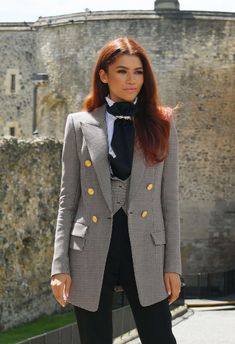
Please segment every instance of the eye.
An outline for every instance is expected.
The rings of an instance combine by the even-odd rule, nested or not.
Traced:
[[[135,73],[139,74],[143,74],[143,72],[144,71],[140,70]]]
[[[118,70],[118,73],[126,73],[126,71],[124,70]]]

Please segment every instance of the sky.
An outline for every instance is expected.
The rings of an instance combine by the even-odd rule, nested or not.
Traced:
[[[36,21],[39,16],[52,16],[80,12],[84,12],[86,8],[92,11],[119,10],[154,10],[154,0],[86,0],[42,0],[38,1],[32,0],[0,0],[0,22],[11,22]],[[180,0],[180,9],[183,10],[210,11],[235,12],[235,0]]]

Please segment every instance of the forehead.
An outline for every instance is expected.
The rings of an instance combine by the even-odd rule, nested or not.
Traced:
[[[117,57],[110,67],[116,67],[120,65],[121,66],[125,66],[129,68],[134,68],[143,67],[142,61],[141,60],[138,56],[134,55],[123,54],[118,57]]]

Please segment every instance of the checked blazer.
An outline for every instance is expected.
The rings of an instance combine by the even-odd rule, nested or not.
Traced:
[[[58,273],[67,273],[71,275],[72,282],[68,299],[69,303],[95,312],[98,308],[104,272],[112,231],[112,225],[114,212],[112,205],[112,191],[110,177],[110,168],[108,160],[108,141],[107,128],[105,118],[106,106],[105,104],[90,112],[83,111],[68,114],[65,127],[62,155],[62,171],[59,204],[54,243],[54,252],[51,269],[51,276]],[[128,219],[128,226],[135,276],[139,298],[141,306],[147,306],[160,301],[168,296],[164,284],[164,272],[173,272],[182,273],[180,247],[179,180],[178,151],[178,143],[175,119],[171,119],[169,153],[165,160],[153,166],[147,166],[141,152],[135,148],[133,156],[133,161],[126,207]]]

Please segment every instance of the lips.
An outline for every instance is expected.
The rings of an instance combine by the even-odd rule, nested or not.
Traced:
[[[123,90],[127,91],[136,91],[138,89],[134,88],[130,88],[126,89]]]

